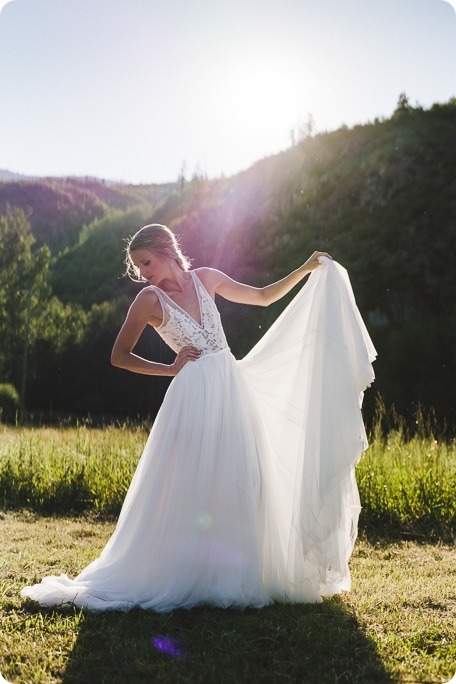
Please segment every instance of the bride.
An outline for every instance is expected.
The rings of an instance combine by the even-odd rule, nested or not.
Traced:
[[[137,295],[115,342],[111,356],[113,365],[141,374],[174,376],[152,429],[128,491],[115,531],[100,555],[73,580],[64,575],[45,577],[40,584],[23,588],[21,594],[49,607],[71,603],[89,610],[128,610],[135,606],[161,611],[204,604],[226,607],[263,606],[274,601],[314,602],[350,588],[349,559],[355,542],[360,505],[353,469],[367,443],[360,409],[363,391],[374,379],[371,363],[376,354],[357,308],[346,271],[324,252],[316,252],[299,268],[281,280],[260,289],[239,283],[214,268],[191,269],[172,232],[164,226],[155,223],[139,230],[127,245],[127,274],[150,284]],[[235,302],[265,306],[281,298],[310,273],[309,280],[261,340],[241,362],[235,360],[228,346],[214,300],[216,294]],[[146,360],[132,352],[145,325],[151,325],[177,355],[171,365]]]

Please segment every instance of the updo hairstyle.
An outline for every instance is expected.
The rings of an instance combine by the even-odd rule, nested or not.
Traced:
[[[181,250],[177,239],[173,232],[166,226],[161,224],[151,224],[143,227],[130,238],[127,241],[125,264],[126,268],[124,275],[128,276],[131,280],[138,282],[148,282],[139,275],[139,270],[134,264],[131,255],[135,250],[142,249],[147,249],[152,251],[157,255],[166,258],[173,258],[183,271],[188,271],[191,264],[190,259],[183,254]]]

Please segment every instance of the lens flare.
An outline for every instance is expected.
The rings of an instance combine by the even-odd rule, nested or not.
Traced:
[[[205,530],[209,529],[211,525],[212,521],[210,514],[206,512],[201,512],[199,516],[197,518],[197,526]]]
[[[184,650],[182,645],[180,641],[176,639],[162,635],[158,635],[152,638],[151,642],[153,647],[157,650],[173,657],[184,657]]]

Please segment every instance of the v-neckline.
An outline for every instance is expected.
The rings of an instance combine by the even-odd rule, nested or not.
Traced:
[[[172,303],[175,306],[183,312],[193,322],[200,328],[203,329],[203,315],[200,296],[195,278],[195,275],[193,271],[189,271],[191,276],[194,288],[197,298],[199,309],[200,319],[200,323],[187,311],[168,295],[168,293],[160,287],[156,286]]]

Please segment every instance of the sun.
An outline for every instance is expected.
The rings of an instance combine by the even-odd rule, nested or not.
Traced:
[[[282,147],[288,138],[290,129],[299,117],[302,110],[302,94],[299,81],[292,65],[281,59],[265,56],[252,55],[232,62],[222,75],[219,83],[217,100],[221,110],[219,114],[229,123],[234,136],[238,139],[248,135],[251,142],[256,141],[264,149],[271,149],[271,145],[277,147]]]

